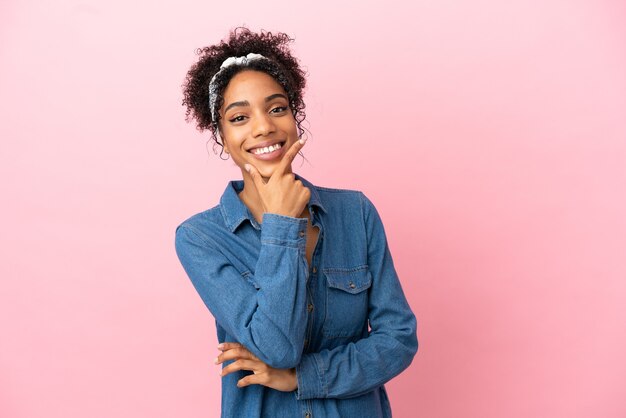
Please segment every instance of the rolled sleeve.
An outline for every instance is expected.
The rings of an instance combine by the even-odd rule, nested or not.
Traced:
[[[317,354],[303,355],[301,362],[296,368],[297,383],[298,385],[296,396],[298,400],[304,399],[321,398],[326,398],[325,381],[322,369],[316,362],[321,361],[317,355]]]
[[[261,242],[266,244],[283,245],[298,248],[306,245],[306,238],[307,218],[297,218],[271,213],[264,213],[261,234]]]

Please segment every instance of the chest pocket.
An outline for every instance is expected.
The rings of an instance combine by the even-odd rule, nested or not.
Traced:
[[[326,314],[322,333],[327,337],[345,337],[360,336],[367,323],[368,315],[368,290],[371,286],[372,278],[367,265],[353,268],[324,268],[323,272],[326,278],[327,289],[326,308]]]

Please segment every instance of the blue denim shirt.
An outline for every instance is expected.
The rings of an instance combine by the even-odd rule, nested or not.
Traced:
[[[296,174],[312,194],[308,204],[312,225],[320,228],[310,267],[305,254],[307,220],[265,212],[262,224],[258,223],[237,195],[243,188],[243,180],[229,182],[217,206],[189,217],[176,228],[175,241],[176,252],[186,272],[203,301],[215,318],[219,342],[239,342],[272,368],[296,368],[298,387],[294,392],[282,392],[259,385],[237,388],[236,382],[251,371],[234,372],[222,378],[222,417],[314,418],[331,417],[352,418],[391,417],[390,404],[383,384],[408,367],[417,351],[416,319],[407,302],[393,264],[380,216],[371,201],[360,191],[315,186]]]

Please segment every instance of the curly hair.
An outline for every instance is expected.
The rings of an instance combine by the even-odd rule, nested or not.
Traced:
[[[196,49],[199,59],[188,71],[183,87],[184,96],[182,104],[187,107],[185,118],[186,122],[196,119],[196,126],[199,131],[210,129],[214,142],[224,149],[223,141],[218,138],[220,117],[219,112],[215,112],[215,120],[213,120],[209,103],[209,82],[220,69],[222,62],[229,57],[245,56],[249,53],[258,53],[270,59],[268,60],[256,60],[248,62],[247,66],[233,65],[223,69],[214,82],[217,94],[215,109],[220,109],[223,104],[223,94],[229,82],[235,74],[243,70],[250,69],[265,72],[276,80],[283,88],[287,94],[290,108],[295,118],[300,137],[305,133],[301,123],[305,120],[303,94],[306,83],[306,74],[300,67],[296,58],[291,55],[287,44],[294,40],[284,33],[273,34],[262,30],[258,33],[251,32],[247,27],[238,27],[231,31],[227,40],[215,45]]]

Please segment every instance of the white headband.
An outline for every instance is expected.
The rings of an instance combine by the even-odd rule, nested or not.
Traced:
[[[251,61],[262,59],[267,59],[266,57],[260,54],[250,53],[245,56],[233,57],[229,57],[223,61],[219,69],[212,78],[209,83],[209,104],[213,123],[216,123],[215,113],[216,111],[215,107],[217,96],[217,88],[215,84],[215,80],[218,75],[222,72],[222,70],[233,65],[240,65],[245,66]]]

